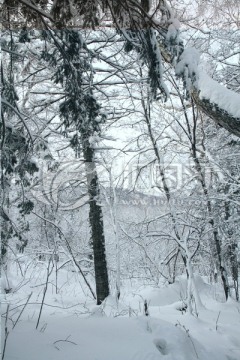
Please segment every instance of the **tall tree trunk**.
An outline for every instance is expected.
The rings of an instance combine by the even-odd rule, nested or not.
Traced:
[[[216,260],[216,264],[222,280],[225,296],[227,301],[229,294],[229,286],[228,281],[227,274],[222,256],[222,247],[218,229],[215,221],[211,202],[207,186],[205,180],[203,170],[201,164],[197,155],[196,142],[196,119],[194,115],[194,131],[191,145],[192,147],[192,157],[194,162],[195,168],[199,176],[199,181],[201,185],[203,193],[206,199],[208,213],[209,215],[209,223],[212,227],[213,241],[212,245],[214,249],[212,249],[214,257]]]
[[[6,292],[10,292],[11,288],[8,277],[9,268],[8,257],[8,242],[11,236],[11,231],[10,220],[7,213],[9,209],[9,186],[8,182],[4,176],[2,171],[1,178],[1,190],[0,199],[1,203],[0,212],[0,223],[1,231],[0,235],[1,243],[0,269],[0,276],[5,278],[4,291]]]
[[[105,248],[105,238],[104,233],[103,220],[102,207],[98,204],[99,198],[99,182],[94,159],[94,149],[90,145],[88,139],[82,138],[83,150],[83,154],[85,162],[87,179],[87,184],[88,190],[90,211],[89,215],[94,259],[95,276],[96,284],[97,305],[100,305],[105,298],[109,295],[109,286],[107,266]]]
[[[231,228],[229,228],[229,223],[226,230],[229,243],[227,248],[227,252],[229,259],[231,271],[232,278],[234,286],[236,300],[239,301],[239,284],[238,280],[239,276],[238,265],[238,258],[237,254],[238,248],[237,241],[232,238],[233,236],[233,232]],[[225,219],[228,223],[231,216],[230,209],[230,201],[225,201]],[[228,188],[225,190],[229,190]]]
[[[171,203],[172,197],[167,182],[164,169],[162,165],[161,157],[157,143],[153,133],[151,122],[151,118],[145,103],[142,95],[142,106],[144,111],[145,119],[148,130],[148,135],[152,144],[152,147],[155,154],[157,163],[159,168],[159,173],[162,183],[162,187],[166,197],[169,211],[170,218],[172,222],[174,232],[178,246],[178,250],[181,255],[182,259],[184,263],[187,276],[188,284],[188,297],[189,301],[188,306],[188,311],[192,314],[192,308],[190,305],[190,301],[192,294],[194,297],[196,302],[196,306],[203,307],[201,300],[196,288],[195,283],[192,267],[192,259],[196,253],[191,254],[188,248],[187,238],[185,242],[179,230],[178,222],[176,217],[175,212]]]

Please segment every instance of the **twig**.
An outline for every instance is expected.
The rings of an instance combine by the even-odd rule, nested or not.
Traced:
[[[4,359],[5,353],[6,350],[7,340],[9,333],[7,325],[8,321],[9,305],[8,303],[7,308],[5,322],[5,335],[3,347],[2,358],[2,360]]]
[[[178,321],[178,323],[174,326],[179,326],[183,328],[185,331],[192,344],[196,357],[199,358],[197,353],[195,345],[190,335],[189,330],[190,329],[188,329]]]
[[[20,313],[13,326],[13,330],[14,328],[17,324],[17,323],[19,320],[29,301],[32,295],[32,293],[30,293],[30,294],[27,299],[27,300],[22,309]]]
[[[70,336],[70,335],[64,340],[58,340],[53,343],[54,345],[59,342],[66,342],[70,343],[74,345],[76,345],[78,344],[72,341],[68,340]],[[56,346],[54,347],[59,350],[61,350]]]
[[[48,284],[48,280],[51,273],[53,269],[53,266],[50,272],[49,270],[51,261],[51,257],[49,260],[47,271],[47,275],[46,282],[43,293],[43,297],[42,300],[39,314],[36,326],[36,330],[38,327],[41,316],[42,311],[44,303],[44,300],[46,295]]]
[[[216,322],[216,332],[218,328],[218,322],[220,315],[221,311],[219,311]]]
[[[46,330],[47,326],[47,323],[44,323],[44,324],[40,330],[41,334],[42,333]]]
[[[66,310],[77,306],[82,305],[82,303],[79,303],[69,306],[66,307],[55,305],[44,303],[42,304],[45,306],[56,308],[62,309]],[[15,307],[10,309],[10,311],[12,311],[24,305],[25,304],[21,304],[16,306]],[[33,302],[29,303],[29,305],[38,305],[41,303],[37,302]],[[3,314],[1,315],[4,316],[5,316],[6,313],[5,313]]]
[[[32,213],[41,219],[51,224],[56,228],[58,229],[59,235],[59,236],[64,238],[65,242],[66,242],[67,248],[72,258],[71,260],[73,261],[75,265],[78,269],[90,291],[94,299],[96,299],[96,296],[91,286],[83,272],[80,266],[76,260],[74,256],[70,245],[62,230],[61,230],[59,226],[58,226],[53,222],[41,216],[33,211],[32,212]]]
[[[33,139],[30,131],[28,126],[21,113],[12,105],[7,101],[2,98],[1,100],[3,104],[7,106],[13,110],[18,117],[19,117],[22,122],[28,133],[32,143],[33,143]]]

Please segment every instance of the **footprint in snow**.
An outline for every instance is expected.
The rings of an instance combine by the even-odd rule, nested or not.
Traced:
[[[168,353],[167,346],[167,342],[163,339],[156,339],[153,341],[155,345],[159,352],[163,355],[167,355]]]

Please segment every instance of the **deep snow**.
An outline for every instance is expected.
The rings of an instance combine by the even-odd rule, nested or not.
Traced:
[[[36,325],[42,299],[46,273],[47,264],[43,262],[36,262],[25,256],[19,259],[19,265],[15,261],[11,267],[11,276],[12,292],[2,296],[2,323],[5,324],[7,302],[10,306],[7,327],[9,334],[6,347],[5,360],[120,360],[156,360],[160,359],[171,360],[238,360],[240,356],[240,304],[231,299],[227,303],[223,303],[223,296],[221,288],[216,285],[209,285],[198,276],[196,282],[205,308],[196,311],[195,316],[190,315],[182,310],[186,291],[186,281],[183,276],[173,285],[162,285],[158,287],[136,281],[124,281],[122,285],[122,295],[119,303],[111,296],[100,306],[95,305],[82,281],[72,269],[62,268],[58,273],[58,291],[56,295],[56,273],[54,268],[51,275],[39,325],[37,330]],[[32,295],[16,326],[12,330],[14,324],[25,304],[28,296],[32,291]],[[146,317],[143,313],[143,305],[145,298],[149,305],[150,316]],[[19,269],[20,264],[26,279],[23,279]],[[2,329],[2,342],[4,342],[4,329]]]

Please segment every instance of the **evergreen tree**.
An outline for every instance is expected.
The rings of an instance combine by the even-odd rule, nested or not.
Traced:
[[[90,211],[89,214],[94,260],[97,301],[99,305],[109,294],[108,276],[105,249],[105,242],[102,209],[98,202],[99,192],[99,181],[96,168],[95,159],[95,151],[91,141],[94,136],[100,134],[101,128],[101,124],[105,121],[105,117],[101,112],[101,108],[94,96],[92,85],[92,77],[91,58],[95,55],[87,47],[79,31],[66,30],[51,32],[43,32],[42,35],[50,44],[54,44],[53,50],[49,52],[50,48],[47,47],[42,56],[49,64],[57,68],[53,76],[53,80],[62,85],[66,95],[64,100],[59,105],[60,116],[67,131],[72,130],[76,132],[70,141],[72,147],[77,155],[82,154],[85,164]]]
[[[2,85],[1,94],[2,102],[0,127],[1,149],[1,203],[0,207],[1,235],[1,264],[7,278],[7,264],[8,244],[10,239],[14,237],[18,238],[17,245],[17,249],[22,253],[28,242],[25,233],[28,229],[28,223],[24,216],[31,212],[34,206],[33,202],[25,194],[25,190],[29,187],[31,180],[38,169],[37,165],[32,159],[33,145],[30,131],[25,121],[24,116],[19,110],[17,103],[19,99],[15,90],[14,69],[16,58],[13,54],[14,44],[13,38],[11,36],[9,41],[4,44],[9,48],[10,60],[7,64],[1,64],[1,77]],[[17,220],[17,225],[12,219],[9,213],[11,205],[10,193],[13,186],[22,188],[21,195],[18,197],[17,206],[19,210],[19,216]]]

